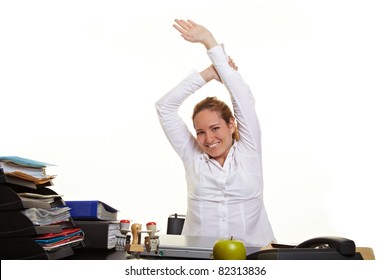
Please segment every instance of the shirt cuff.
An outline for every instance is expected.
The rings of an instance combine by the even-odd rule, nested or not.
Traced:
[[[222,44],[220,44],[208,50],[207,53],[209,57],[215,66],[216,65],[227,64],[228,62],[228,57],[225,51],[224,45]]]
[[[206,82],[200,74],[200,73],[193,69],[193,70],[190,71],[183,81],[185,83],[191,87],[192,89],[192,93],[199,89],[206,84]]]

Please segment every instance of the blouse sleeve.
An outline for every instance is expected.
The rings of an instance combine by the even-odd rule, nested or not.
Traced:
[[[181,105],[189,96],[206,84],[206,83],[199,73],[193,70],[190,74],[175,87],[167,93],[155,103],[158,116],[162,127],[169,141],[176,152],[182,160],[185,160],[189,157],[193,156],[199,149],[195,138],[191,133],[182,118],[180,117],[178,112]]]
[[[234,112],[238,127],[241,145],[246,151],[250,153],[252,152],[261,153],[261,133],[260,126],[255,108],[255,100],[249,87],[238,72],[231,67],[228,63],[228,58],[223,45],[218,45],[207,52],[221,79],[230,94]]]

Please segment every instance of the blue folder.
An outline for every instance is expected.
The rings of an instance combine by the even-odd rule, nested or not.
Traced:
[[[110,206],[98,200],[84,200],[82,201],[65,201],[66,206],[71,207],[70,213],[72,218],[76,220],[108,220],[112,221],[117,219],[117,210]]]

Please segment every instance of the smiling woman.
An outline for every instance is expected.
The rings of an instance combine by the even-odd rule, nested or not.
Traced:
[[[258,121],[251,91],[237,71],[236,65],[226,54],[222,45],[218,44],[208,29],[192,21],[176,20],[175,28],[179,31],[184,39],[190,42],[199,42],[205,46],[212,64],[200,73],[194,71],[186,78],[157,102],[156,106],[160,121],[165,133],[173,147],[184,163],[187,181],[187,215],[182,234],[187,235],[222,237],[233,236],[249,245],[263,247],[275,240],[273,232],[263,202],[263,185],[261,152],[260,127]],[[222,82],[230,94],[235,116],[224,102],[212,97],[206,98],[195,106],[193,114],[193,123],[196,133],[195,139],[177,112],[185,99],[212,80]]]
[[[238,140],[238,132],[235,124],[233,115],[229,107],[224,102],[220,101],[215,98],[207,97],[206,99],[200,102],[195,106],[193,116],[193,121],[198,143],[202,150],[215,160],[222,166],[223,166],[228,153],[233,144],[234,140]]]

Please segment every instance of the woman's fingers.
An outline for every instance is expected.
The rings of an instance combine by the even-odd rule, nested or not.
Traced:
[[[229,56],[228,58],[228,62],[231,67],[236,70],[238,70],[238,68],[232,58]]]

